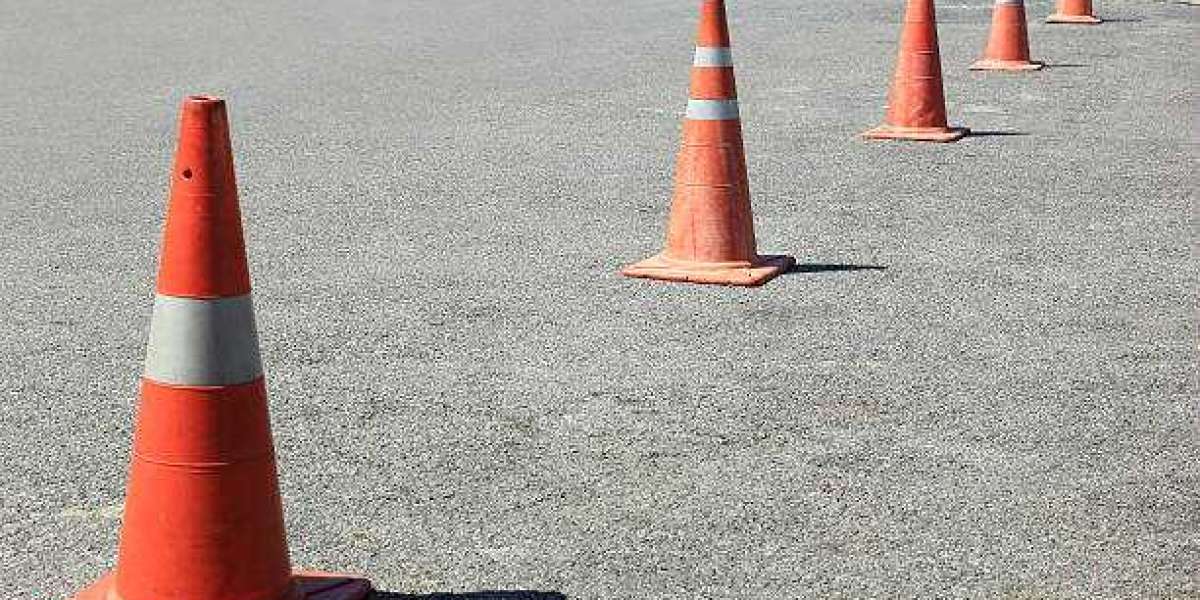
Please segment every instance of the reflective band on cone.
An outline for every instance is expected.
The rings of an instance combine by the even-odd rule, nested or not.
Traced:
[[[733,67],[732,53],[730,48],[726,47],[703,47],[697,46],[695,52],[693,66],[698,67]]]
[[[739,108],[737,100],[703,100],[691,99],[688,103],[686,118],[693,120],[739,120]]]
[[[232,385],[249,382],[263,376],[252,304],[251,295],[209,300],[200,300],[157,295],[151,324],[144,376],[154,381],[167,384],[199,386]]]

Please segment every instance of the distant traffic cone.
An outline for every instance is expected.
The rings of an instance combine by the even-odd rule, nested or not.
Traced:
[[[1046,19],[1046,23],[1063,24],[1100,24],[1102,20],[1094,16],[1092,0],[1058,0],[1056,11]]]
[[[1030,61],[1030,55],[1025,7],[1024,0],[996,0],[993,14],[991,34],[982,59],[972,65],[970,70],[996,70],[1019,71],[1038,70],[1044,67],[1043,63]]]
[[[862,134],[869,139],[900,139],[939,142],[954,142],[968,134],[969,129],[949,127],[947,122],[935,12],[933,0],[908,0],[893,85],[890,89],[885,124]]]
[[[622,270],[625,276],[694,283],[751,286],[761,285],[789,269],[795,262],[791,256],[759,256],[757,252],[727,19],[723,0],[702,0],[697,44],[691,76],[691,90],[683,131],[683,144],[676,163],[676,185],[670,213],[665,249],[659,254]]]
[[[291,572],[251,295],[225,105],[221,99],[189,96],[183,103],[178,147],[173,175],[129,477],[117,569],[76,596],[76,600],[361,600],[370,593],[370,582],[345,576]]]

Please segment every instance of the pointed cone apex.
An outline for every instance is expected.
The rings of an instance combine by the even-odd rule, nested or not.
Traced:
[[[288,555],[265,388],[251,303],[224,103],[212,98],[190,98],[184,102],[180,146],[164,242],[162,266],[149,337],[116,571],[76,596],[77,600],[354,600],[365,598],[371,586],[364,580],[325,574],[292,574]]]
[[[947,122],[935,12],[933,0],[908,0],[893,84],[889,93],[888,106],[884,125],[862,134],[868,139],[903,139],[920,141],[951,142],[960,139],[969,132],[966,128],[950,128]]]
[[[159,293],[182,297],[207,298],[244,295],[250,292],[250,286],[233,163],[226,106],[223,100],[205,96],[193,96],[184,100],[179,125],[179,141],[171,181],[171,191],[163,241],[158,283]]]
[[[691,92],[683,129],[683,144],[676,163],[676,186],[671,208],[665,249],[658,255],[623,269],[625,276],[694,283],[751,286],[761,285],[790,268],[795,262],[790,256],[761,256],[757,254],[729,34],[724,4],[722,0],[703,0],[691,79]]]
[[[993,70],[1022,71],[1039,70],[1045,66],[1041,63],[1030,61],[1029,44],[1024,0],[996,0],[993,15],[991,34],[982,59],[972,65],[971,70]]]
[[[697,47],[714,47],[729,48],[731,44],[724,0],[702,0],[699,22],[697,28],[696,43]]]
[[[1101,23],[1102,20],[1094,16],[1092,0],[1058,0],[1056,11],[1047,18],[1046,23],[1063,24],[1087,24],[1092,25]]]

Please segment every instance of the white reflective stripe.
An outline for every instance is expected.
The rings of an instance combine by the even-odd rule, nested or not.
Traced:
[[[152,318],[145,365],[145,377],[159,383],[178,385],[207,386],[233,385],[251,382],[263,376],[252,304],[251,295],[217,299],[194,299],[157,295]]]
[[[737,99],[725,100],[705,100],[689,99],[687,109],[686,118],[693,120],[732,120],[739,119],[739,108]]]
[[[699,67],[732,67],[733,63],[731,49],[727,47],[695,47],[694,66]]]
[[[1000,5],[1017,5],[1019,6],[1024,4],[1024,0],[996,0],[995,4],[999,6]]]

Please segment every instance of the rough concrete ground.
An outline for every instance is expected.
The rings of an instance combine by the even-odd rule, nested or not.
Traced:
[[[951,120],[991,134],[944,146],[860,142],[857,133],[880,122],[895,52],[901,2],[729,1],[761,251],[794,253],[805,267],[758,290],[659,285],[617,277],[617,269],[660,248],[689,65],[696,3],[682,0],[199,1],[6,2],[0,22],[0,414],[4,476],[0,483],[0,597],[63,598],[112,566],[178,105],[189,92],[228,97],[294,563],[364,573],[395,595],[509,589],[497,598],[1193,598],[1200,595],[1200,464],[1197,365],[1197,8],[1173,3],[1106,0],[1096,6],[1111,21],[1099,27],[1043,26],[1049,0],[1029,2],[1033,53],[1055,67],[1018,76],[966,72],[986,37],[990,1],[942,1],[938,12]]]

